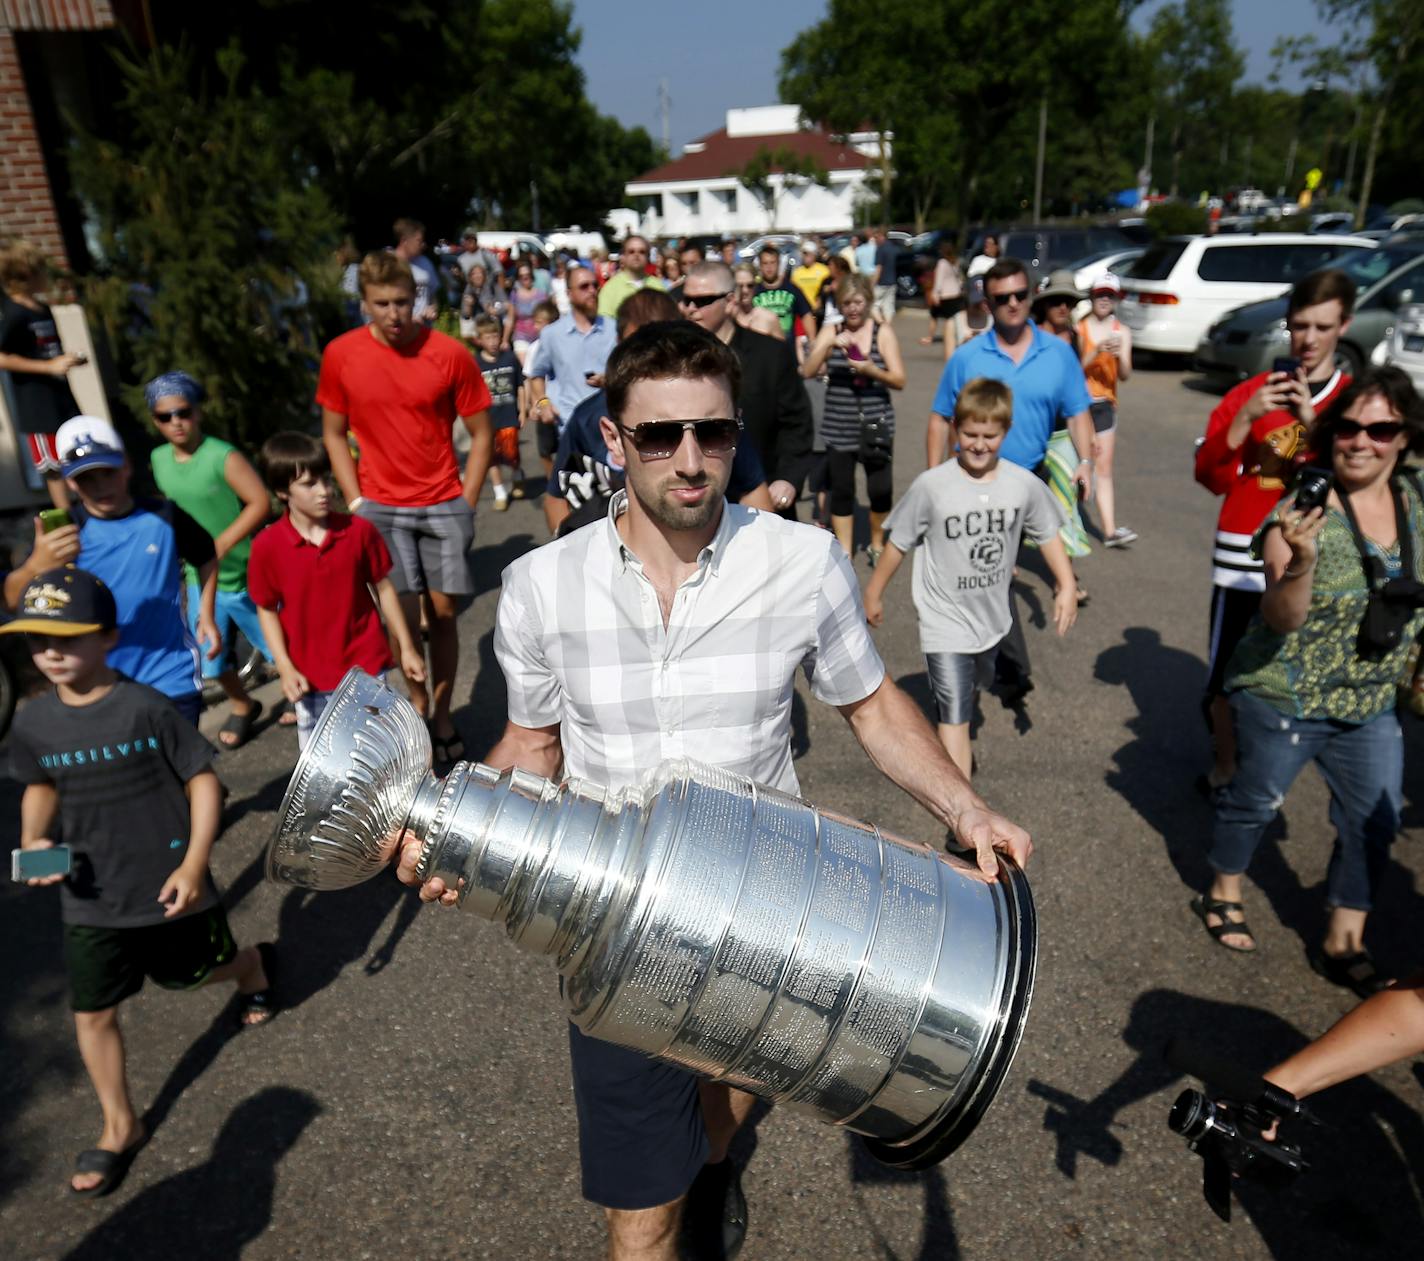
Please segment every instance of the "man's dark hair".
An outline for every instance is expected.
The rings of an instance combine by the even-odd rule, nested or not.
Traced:
[[[629,328],[640,328],[646,325],[678,320],[680,316],[678,305],[666,291],[645,288],[631,295],[619,306],[616,323],[617,338],[621,341],[626,335]]]
[[[631,336],[617,345],[609,357],[605,372],[605,390],[611,418],[619,422],[626,410],[630,390],[637,382],[672,378],[690,380],[720,377],[726,379],[735,405],[739,397],[741,378],[740,363],[732,350],[710,333],[689,321],[671,320],[644,325]]]
[[[1001,257],[985,272],[983,277],[986,293],[989,284],[994,281],[1006,279],[1019,275],[1024,276],[1027,280],[1028,272],[1024,263],[1017,259],[1010,257]]]
[[[1316,426],[1311,445],[1320,452],[1323,461],[1328,462],[1338,426],[1345,418],[1345,413],[1357,403],[1369,397],[1378,396],[1385,400],[1394,414],[1402,421],[1408,451],[1418,453],[1424,450],[1424,405],[1409,376],[1397,366],[1388,365],[1381,367],[1370,367],[1351,383]]]
[[[758,252],[759,257],[770,254],[775,256],[780,257],[780,251],[778,247],[769,242],[762,246]]]
[[[1342,322],[1352,317],[1357,291],[1356,283],[1343,271],[1331,268],[1315,272],[1303,278],[1292,289],[1288,305],[1288,317],[1300,310],[1332,301],[1339,301],[1342,309]]]
[[[313,436],[296,431],[279,431],[268,438],[259,452],[258,467],[269,490],[275,494],[286,495],[294,481],[308,473],[317,479],[330,473],[329,457],[323,443]]]

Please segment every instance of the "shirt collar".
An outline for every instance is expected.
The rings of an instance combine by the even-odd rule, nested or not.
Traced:
[[[625,573],[631,564],[641,573],[642,562],[623,540],[617,528],[617,518],[627,510],[628,491],[621,489],[612,496],[603,527],[619,566],[619,573]],[[714,575],[719,573],[721,562],[726,553],[728,543],[735,529],[732,520],[731,504],[725,502],[718,527],[709,543],[699,552],[697,560],[699,569],[708,568]]]

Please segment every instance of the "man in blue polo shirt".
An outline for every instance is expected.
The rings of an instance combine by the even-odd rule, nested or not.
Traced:
[[[1000,449],[1000,458],[1039,473],[1051,435],[1060,420],[1065,421],[1079,459],[1074,476],[1083,497],[1091,493],[1093,428],[1089,412],[1090,399],[1079,358],[1067,343],[1038,329],[1029,318],[1032,295],[1026,268],[1018,259],[1001,258],[985,274],[984,281],[993,327],[955,352],[945,365],[930,413],[927,440],[927,466],[934,467],[950,455],[954,408],[961,389],[968,381],[982,377],[1001,381],[1013,390],[1012,425]],[[1000,679],[1006,686],[1006,700],[1020,700],[1031,688],[1027,650],[1015,608],[1014,625],[1000,652]]]
[[[553,531],[567,512],[553,479],[553,461],[562,433],[578,404],[603,387],[603,370],[616,341],[615,321],[599,314],[597,284],[592,270],[580,266],[569,271],[567,283],[571,311],[543,330],[525,366],[532,414],[536,422],[538,451],[549,487],[543,502],[548,528]]]

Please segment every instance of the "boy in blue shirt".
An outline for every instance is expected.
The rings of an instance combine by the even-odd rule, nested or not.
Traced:
[[[185,717],[196,726],[203,709],[199,645],[205,646],[209,659],[217,659],[223,645],[215,621],[217,562],[212,537],[182,509],[167,501],[134,499],[129,492],[131,471],[121,438],[106,420],[79,415],[64,423],[55,437],[63,474],[80,501],[72,510],[75,521],[57,541],[46,538],[4,583],[6,606],[13,608],[26,585],[46,566],[71,560],[105,582],[118,607],[117,640],[109,655],[109,664],[122,674],[167,696]],[[195,639],[185,620],[182,560],[194,566],[201,585]]]

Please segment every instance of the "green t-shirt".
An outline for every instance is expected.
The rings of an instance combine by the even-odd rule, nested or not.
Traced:
[[[241,514],[243,503],[226,480],[224,473],[227,456],[236,450],[231,444],[214,437],[205,437],[189,460],[179,461],[171,444],[166,444],[153,450],[150,459],[152,471],[159,490],[197,521],[214,539]],[[250,537],[235,545],[219,563],[218,591],[244,591],[251,544]],[[184,563],[185,581],[191,586],[199,585],[196,570]]]
[[[1354,724],[1368,722],[1396,705],[1396,693],[1412,643],[1424,627],[1424,609],[1414,613],[1396,650],[1374,660],[1360,657],[1356,641],[1368,601],[1368,581],[1346,517],[1338,510],[1328,507],[1324,526],[1317,540],[1318,555],[1307,619],[1300,628],[1284,635],[1272,630],[1258,613],[1232,657],[1226,685],[1229,691],[1246,690],[1285,714],[1302,719],[1328,719]],[[1416,579],[1424,580],[1424,504],[1409,479],[1403,479],[1404,500],[1412,541]],[[1400,572],[1401,555],[1398,542],[1388,551],[1370,544],[1392,577]],[[1252,549],[1259,552],[1265,536],[1289,502],[1286,498],[1259,531]]]

